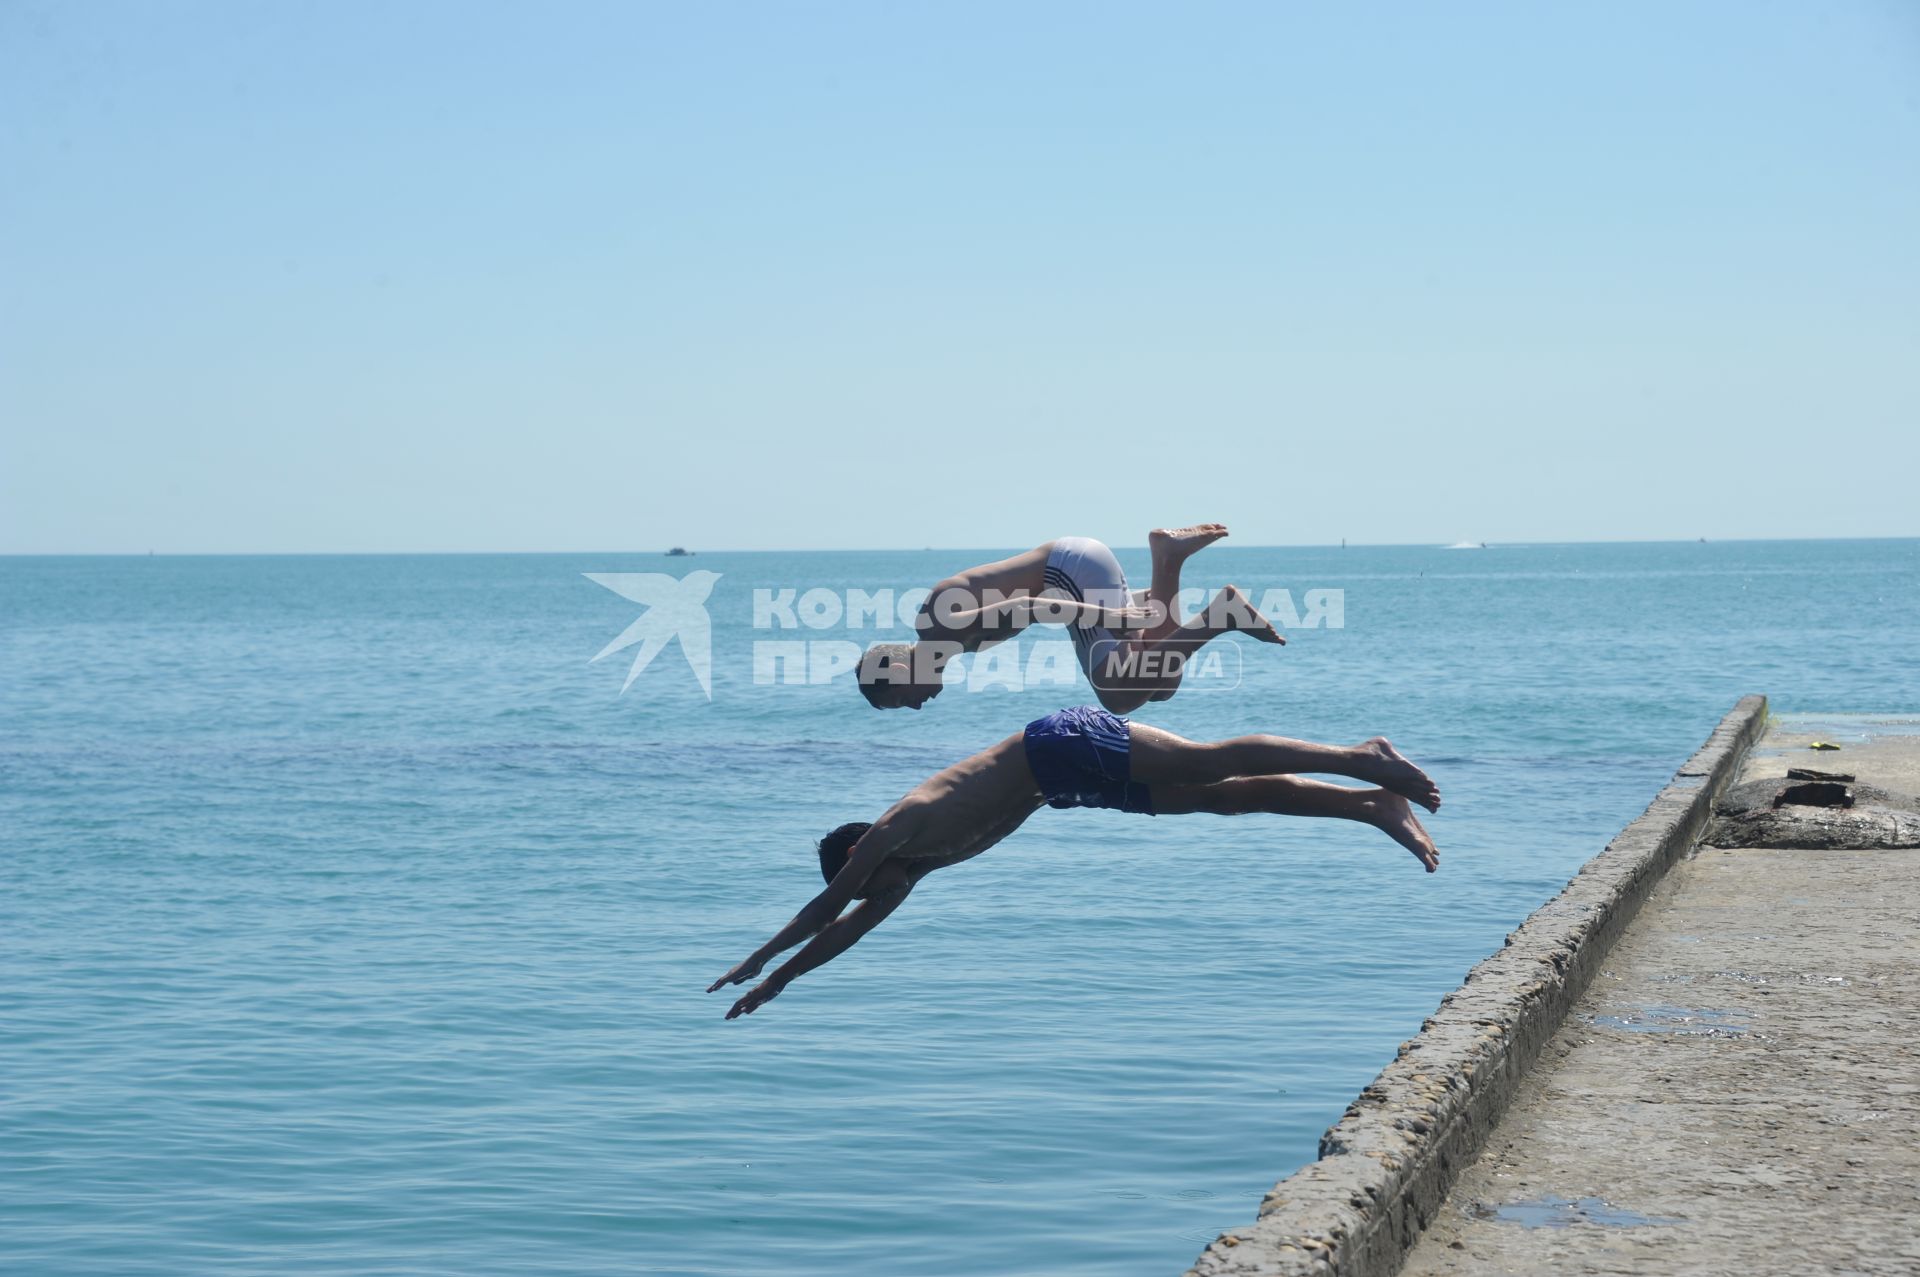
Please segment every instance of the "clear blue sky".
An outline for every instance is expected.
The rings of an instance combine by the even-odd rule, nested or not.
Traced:
[[[1906,0],[1823,3],[919,5],[43,3],[0,1],[0,552],[510,550],[1017,545],[1071,531],[1136,545],[1150,523],[1223,518],[1245,544],[1918,534],[1920,522],[1920,6]]]

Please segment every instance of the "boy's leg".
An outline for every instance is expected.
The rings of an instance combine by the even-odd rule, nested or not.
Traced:
[[[1235,586],[1229,585],[1216,594],[1205,610],[1186,623],[1155,627],[1138,636],[1119,638],[1095,652],[1089,678],[1103,706],[1115,713],[1126,713],[1149,701],[1169,699],[1182,683],[1186,664],[1202,646],[1225,633],[1242,632],[1263,641],[1282,645],[1286,641]]]
[[[1181,571],[1186,560],[1201,549],[1229,535],[1225,524],[1208,523],[1175,529],[1155,529],[1148,534],[1151,559],[1151,581],[1144,600],[1156,609],[1156,619],[1142,637],[1152,640],[1165,638],[1181,627],[1177,615],[1177,598],[1181,588]]]
[[[1165,816],[1195,813],[1231,815],[1258,813],[1347,819],[1379,828],[1412,853],[1431,873],[1438,868],[1439,852],[1403,797],[1382,788],[1356,789],[1289,776],[1275,775],[1233,779],[1210,785],[1151,785],[1154,813]]]
[[[1433,780],[1380,736],[1353,747],[1333,746],[1269,735],[1250,735],[1212,743],[1192,742],[1165,730],[1134,722],[1130,727],[1131,779],[1149,784],[1210,785],[1237,778],[1313,773],[1341,775],[1378,785],[1437,811],[1440,794]]]

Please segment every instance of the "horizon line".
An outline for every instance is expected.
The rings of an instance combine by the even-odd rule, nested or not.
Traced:
[[[1000,552],[1020,547],[1008,545],[947,545],[915,547],[718,548],[672,556],[669,549],[467,550],[338,550],[0,551],[0,559],[239,558],[317,558],[574,556],[597,555],[637,555],[655,557],[697,557],[701,554],[802,554]],[[1594,545],[1657,545],[1807,543],[1920,540],[1920,534],[1853,536],[1544,539],[1444,543],[1435,541],[1393,542],[1328,542],[1280,544],[1217,544],[1212,548],[1272,550],[1391,549],[1527,548]],[[1122,550],[1145,550],[1145,545],[1121,544],[1110,547]]]

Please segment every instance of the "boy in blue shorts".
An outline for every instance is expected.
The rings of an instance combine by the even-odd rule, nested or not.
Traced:
[[[1435,812],[1441,799],[1435,782],[1382,737],[1344,748],[1261,734],[1202,744],[1086,705],[1049,713],[1020,732],[931,776],[873,822],[842,825],[817,844],[826,888],[768,942],[710,986],[708,992],[754,979],[768,960],[810,937],[812,942],[734,1003],[726,1019],[749,1013],[779,994],[793,979],[841,954],[892,912],[926,874],[976,856],[1014,832],[1039,806],[1112,808],[1147,815],[1268,813],[1342,818],[1376,826],[1411,852],[1430,873],[1438,869],[1439,852],[1409,806],[1409,800]],[[1372,788],[1354,788],[1299,778],[1300,772],[1339,775],[1367,782]]]

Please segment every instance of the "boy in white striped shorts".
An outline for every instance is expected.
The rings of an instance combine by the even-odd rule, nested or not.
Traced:
[[[919,708],[940,692],[942,668],[952,657],[1009,639],[1033,622],[1066,624],[1080,662],[1101,705],[1115,714],[1129,712],[1148,702],[1170,699],[1180,685],[1187,659],[1205,643],[1234,630],[1268,643],[1286,642],[1234,585],[1222,589],[1199,615],[1182,624],[1175,608],[1182,566],[1191,555],[1229,534],[1224,524],[1212,523],[1150,532],[1151,582],[1146,594],[1134,598],[1117,559],[1104,543],[1085,537],[1063,537],[1013,557],[968,569],[938,583],[915,621],[920,636],[914,644],[878,644],[867,652],[858,671],[861,691],[875,708]]]

